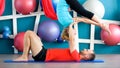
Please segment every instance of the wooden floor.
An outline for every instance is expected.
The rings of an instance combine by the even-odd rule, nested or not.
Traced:
[[[97,58],[95,59],[100,59],[104,60],[104,63],[66,63],[68,62],[60,63],[4,63],[4,60],[7,60],[14,59],[20,55],[5,55],[1,54],[0,57],[0,68],[120,68],[120,54],[105,55],[97,55]]]

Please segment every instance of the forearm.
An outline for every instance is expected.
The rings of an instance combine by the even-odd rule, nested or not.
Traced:
[[[94,20],[86,19],[88,18],[83,18],[83,22],[90,24],[96,25],[97,26],[101,26],[101,24],[96,18],[95,22]]]
[[[101,19],[99,18],[95,15],[91,18],[91,19],[97,23],[101,23]]]
[[[96,22],[98,25],[98,26],[102,27],[105,22],[101,19],[94,15],[92,18],[92,20]]]
[[[76,48],[75,47],[75,37],[74,36],[69,34],[69,46],[71,54]]]
[[[70,25],[69,28],[69,46],[71,54],[76,48],[75,47],[75,37],[74,28],[73,30],[72,25]]]
[[[70,8],[74,10],[79,14],[90,19],[92,18],[94,14],[92,12],[88,11],[85,9],[84,8],[77,0],[66,0],[67,4],[71,7]]]
[[[73,18],[75,22],[76,23],[83,22],[88,24],[92,24],[100,27],[101,28],[105,30],[110,34],[111,34],[109,27],[109,24],[107,24],[111,22],[110,21],[106,21],[98,18],[97,17],[93,17],[93,20],[88,19],[83,17],[84,18],[76,17],[78,18]],[[77,19],[77,20],[76,21],[76,19]]]
[[[83,22],[88,24],[92,24],[98,26],[102,25],[94,21],[84,17],[77,17],[72,19],[74,20],[74,21],[78,23]]]

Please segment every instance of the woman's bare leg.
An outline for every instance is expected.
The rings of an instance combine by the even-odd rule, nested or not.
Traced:
[[[41,50],[42,49],[42,45],[43,45],[40,39],[36,34],[37,33],[35,33],[31,31],[27,31],[25,34],[24,39],[24,45],[23,54],[21,56],[14,60],[17,61],[27,61],[28,59],[29,51],[31,50],[33,56],[37,55]]]

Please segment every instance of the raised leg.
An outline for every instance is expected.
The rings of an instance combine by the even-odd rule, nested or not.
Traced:
[[[28,59],[29,51],[31,50],[33,56],[37,55],[41,50],[43,45],[40,39],[37,35],[35,35],[37,34],[32,31],[28,31],[25,33],[24,40],[24,45],[23,54],[19,57],[16,59],[14,60],[17,61],[27,61]]]

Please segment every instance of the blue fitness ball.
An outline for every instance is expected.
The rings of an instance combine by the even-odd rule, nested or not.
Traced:
[[[10,30],[11,29],[7,26],[4,26],[3,28],[3,32],[9,32]]]
[[[8,31],[4,32],[3,33],[3,38],[9,38],[10,32],[6,32]]]

